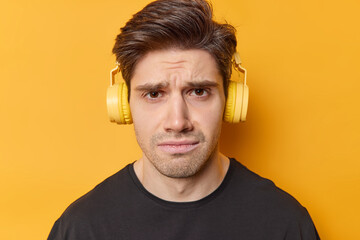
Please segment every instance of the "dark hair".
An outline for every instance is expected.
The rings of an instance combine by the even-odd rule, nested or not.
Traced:
[[[211,4],[205,0],[158,0],[149,4],[131,18],[121,30],[121,33],[116,37],[116,41],[112,51],[116,55],[116,59],[119,64],[122,75],[128,87],[130,95],[130,82],[137,62],[146,54],[151,51],[156,50],[175,48],[186,50],[189,49],[200,49],[205,50],[213,56],[216,61],[219,71],[223,78],[225,94],[227,96],[227,88],[232,69],[232,57],[236,50],[237,43],[235,33],[236,31],[234,27],[228,24],[220,24],[214,21]]]

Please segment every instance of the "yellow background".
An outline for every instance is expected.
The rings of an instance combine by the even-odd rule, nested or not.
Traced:
[[[109,71],[114,65],[115,59],[111,52],[115,37],[128,19],[148,2],[144,0],[118,1],[74,1],[9,0],[0,2],[0,168],[0,239],[45,239],[54,222],[71,202],[91,189],[99,182],[141,156],[131,126],[119,126],[108,121],[105,102],[106,90],[109,83]],[[247,123],[235,125],[224,125],[220,148],[226,155],[235,157],[252,170],[272,180],[280,187],[295,196],[309,211],[322,238],[327,240],[350,239],[360,239],[359,224],[360,204],[360,109],[360,58],[360,3],[356,0],[331,1],[319,0],[290,1],[286,0],[267,1],[263,0],[213,0],[215,15],[218,21],[226,20],[237,27],[239,47],[243,62],[249,73],[250,101]]]

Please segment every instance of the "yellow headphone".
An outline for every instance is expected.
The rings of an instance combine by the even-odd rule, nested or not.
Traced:
[[[237,123],[241,121],[245,121],[247,112],[248,104],[249,90],[246,84],[247,72],[245,68],[241,67],[241,63],[240,56],[238,52],[236,52],[233,57],[233,63],[236,70],[244,73],[244,79],[243,83],[241,82],[230,80],[228,88],[228,94],[223,118],[225,122],[233,123]],[[108,115],[111,122],[115,122],[119,124],[132,124],[132,118],[130,108],[128,101],[128,90],[125,82],[123,81],[115,83],[115,75],[120,72],[119,64],[116,67],[110,71],[110,85],[107,90],[107,103]]]

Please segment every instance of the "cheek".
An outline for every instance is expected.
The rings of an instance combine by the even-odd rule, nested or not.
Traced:
[[[194,113],[194,121],[202,130],[205,134],[209,136],[212,135],[217,135],[220,130],[221,130],[222,122],[223,117],[224,105],[222,101],[220,101],[215,104],[208,106],[205,107],[200,110],[198,108]]]
[[[134,125],[136,128],[140,129],[140,128],[146,132],[154,129],[157,128],[161,120],[161,114],[164,112],[159,111],[159,109],[147,107],[138,106],[134,108],[131,108],[131,112]]]
[[[146,138],[149,134],[150,129],[152,129],[152,122],[153,118],[149,118],[144,114],[138,114],[135,110],[133,113],[132,111],[133,123],[135,132],[137,137]]]
[[[150,148],[149,144],[149,140],[151,136],[151,134],[149,131],[148,125],[145,123],[139,121],[139,119],[136,120],[138,121],[133,121],[134,129],[137,142],[141,149],[148,149]]]
[[[149,140],[156,132],[159,129],[160,117],[155,111],[151,111],[151,109],[144,107],[143,107],[138,104],[138,105],[131,106],[131,110],[133,121],[134,128],[136,136],[140,145],[140,141],[143,144],[148,144]]]

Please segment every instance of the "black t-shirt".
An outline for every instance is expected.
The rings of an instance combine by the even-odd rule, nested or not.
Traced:
[[[55,223],[47,240],[109,240],[122,239],[141,240],[145,239],[188,240],[204,239],[209,240],[215,239],[272,240],[282,239],[295,240],[311,240],[320,239],[313,223],[306,209],[299,204],[294,198],[274,185],[271,181],[263,178],[252,172],[234,159],[230,159],[230,167],[221,185],[213,192],[204,198],[193,202],[171,202],[163,200],[153,195],[144,188],[136,176],[132,164],[130,164],[98,185],[92,190],[70,205],[62,215]]]

